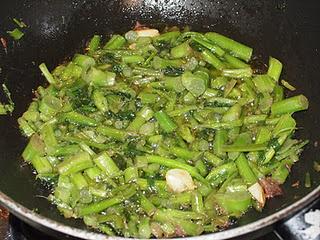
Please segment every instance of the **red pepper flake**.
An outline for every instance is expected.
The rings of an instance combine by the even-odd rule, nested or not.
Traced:
[[[178,237],[182,237],[186,236],[186,235],[183,229],[178,225],[175,227],[175,236]]]
[[[9,212],[7,210],[0,206],[0,219],[3,220],[7,220],[9,216]]]
[[[2,45],[4,49],[7,49],[7,43],[5,39],[1,37],[0,40]]]
[[[292,187],[297,188],[299,187],[300,183],[299,179],[298,181],[297,181],[291,185]]]
[[[138,21],[137,21],[133,30],[136,30],[134,31],[139,30],[148,29],[150,28],[146,27],[147,26],[142,24]]]

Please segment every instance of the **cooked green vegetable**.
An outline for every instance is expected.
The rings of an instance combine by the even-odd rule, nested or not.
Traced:
[[[295,91],[297,89],[293,86],[288,82],[284,80],[281,80],[281,84],[286,88],[291,91]]]
[[[100,46],[101,38],[102,37],[98,35],[94,35],[90,41],[88,45],[88,52],[89,54],[93,54]]]
[[[70,62],[58,66],[51,72],[43,62],[39,67],[50,86],[37,88],[37,97],[18,121],[22,133],[30,139],[22,155],[25,161],[32,165],[39,178],[53,182],[52,194],[48,197],[65,217],[81,218],[91,228],[111,236],[115,235],[136,238],[196,236],[205,232],[214,232],[228,225],[229,218],[242,216],[252,206],[264,206],[265,194],[260,182],[271,180],[282,185],[288,177],[290,168],[296,161],[307,141],[298,141],[292,137],[297,125],[291,114],[308,108],[308,99],[302,95],[285,98],[283,89],[278,83],[283,65],[274,58],[270,58],[268,73],[259,74],[249,64],[253,49],[217,33],[181,32],[175,29],[161,34],[155,29],[132,30],[124,35],[114,35],[105,44],[97,34],[88,42],[87,53],[75,55]],[[13,103],[8,93],[9,105],[0,105],[0,113],[13,111]],[[305,186],[310,186],[310,178],[307,174]]]
[[[272,57],[270,57],[269,60],[269,66],[267,74],[277,82],[278,82],[279,78],[281,74],[282,68],[282,63],[278,60]]]
[[[0,115],[5,115],[9,113],[12,113],[14,109],[15,105],[11,97],[11,94],[9,90],[5,84],[2,84],[3,91],[5,96],[6,96],[8,102],[7,104],[3,103],[0,102]],[[27,126],[24,127],[26,127],[25,129],[26,131]]]
[[[20,30],[17,28],[15,28],[15,29],[11,31],[7,31],[8,34],[15,40],[20,40],[24,35],[24,33]]]
[[[308,99],[303,95],[299,95],[289,98],[283,100],[272,104],[271,109],[271,113],[274,115],[276,115],[288,113],[293,113],[299,111],[308,109],[308,104],[309,106]]]
[[[208,38],[208,39],[222,48],[227,49],[225,50],[230,51],[230,53],[236,57],[237,57],[246,61],[249,61],[252,55],[253,49],[241,43],[237,42],[234,40],[224,36],[218,33],[210,32],[209,32],[204,35]]]
[[[13,18],[13,20],[20,28],[24,28],[28,26],[21,20],[16,19],[18,18]]]
[[[304,184],[306,188],[310,188],[311,186],[311,177],[309,172],[307,172],[305,176],[305,183]]]
[[[320,172],[320,164],[318,162],[314,161],[314,165],[312,166],[314,166],[314,170],[317,172]]]

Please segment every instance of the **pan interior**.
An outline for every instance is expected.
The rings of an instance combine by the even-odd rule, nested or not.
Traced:
[[[265,0],[261,1],[214,1],[134,0],[109,1],[95,0],[89,1],[81,0],[65,1],[61,0],[27,1],[12,0],[4,2],[0,9],[1,22],[0,29],[0,36],[6,36],[8,43],[7,53],[0,47],[0,83],[5,82],[12,93],[16,108],[12,116],[0,116],[0,190],[19,203],[40,213],[44,216],[69,225],[84,228],[80,221],[64,219],[45,198],[50,190],[35,180],[30,167],[24,164],[20,156],[26,141],[19,133],[16,120],[26,109],[33,96],[32,91],[39,85],[45,85],[45,79],[39,74],[38,65],[43,62],[51,69],[78,51],[83,51],[86,41],[94,34],[103,34],[107,37],[111,33],[122,33],[133,27],[137,20],[144,24],[161,28],[167,25],[189,26],[196,31],[216,31],[231,37],[254,48],[257,61],[267,63],[269,54],[281,60],[285,66],[283,77],[299,89],[292,94],[304,93],[310,99],[310,111],[296,114],[299,129],[296,134],[298,138],[309,139],[310,143],[302,154],[301,159],[293,168],[292,172],[284,188],[286,194],[268,202],[262,213],[251,211],[236,224],[242,225],[263,218],[293,203],[313,190],[320,183],[320,177],[313,169],[313,161],[319,161],[319,148],[316,143],[320,135],[320,127],[318,123],[320,113],[318,92],[320,88],[318,77],[320,58],[318,45],[320,38],[318,13],[320,9],[320,1],[310,1],[306,4],[298,0],[286,1]],[[22,18],[28,27],[22,40],[15,42],[7,37],[6,31],[15,28],[12,17]],[[307,189],[303,186],[306,171],[311,173],[312,187]],[[300,180],[300,188],[292,188],[291,185]]]

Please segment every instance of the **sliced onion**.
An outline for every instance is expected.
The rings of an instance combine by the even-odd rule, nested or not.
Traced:
[[[140,30],[135,30],[135,31],[138,35],[138,37],[155,37],[160,35],[158,30],[156,29],[142,29]]]
[[[161,229],[161,225],[159,223],[153,222],[152,221],[151,226],[150,224],[152,234],[157,238],[162,238],[164,234],[163,230]]]
[[[195,189],[195,186],[191,176],[186,170],[178,169],[172,169],[168,171],[166,175],[166,182],[169,188],[172,192],[179,193],[186,191]]]
[[[249,187],[248,190],[251,194],[253,197],[253,198],[257,200],[261,206],[262,208],[265,204],[265,202],[266,200],[264,191],[260,184],[257,181],[256,183]]]
[[[133,43],[129,45],[129,49],[134,50],[136,49],[136,43]]]

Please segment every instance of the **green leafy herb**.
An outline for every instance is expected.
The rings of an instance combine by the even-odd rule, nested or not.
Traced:
[[[15,28],[15,29],[11,31],[7,31],[8,34],[15,40],[20,40],[24,35],[24,33],[20,30],[17,28]]]
[[[13,20],[20,28],[24,28],[28,26],[21,20],[16,19],[18,18],[13,18]]]
[[[5,84],[2,84],[2,86],[3,90],[8,102],[8,104],[0,103],[0,115],[5,115],[9,113],[12,113],[14,109],[15,105],[11,97],[11,94],[9,90]]]

